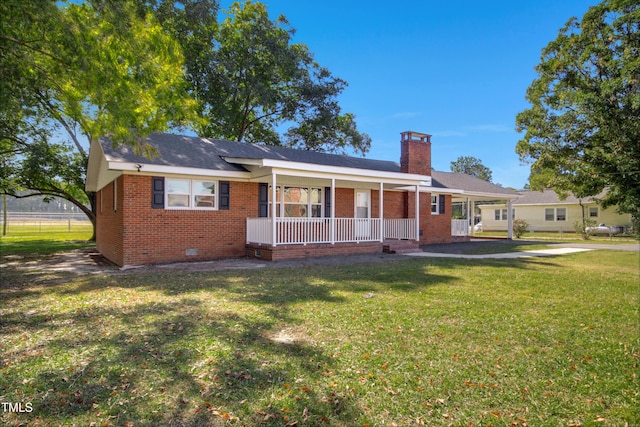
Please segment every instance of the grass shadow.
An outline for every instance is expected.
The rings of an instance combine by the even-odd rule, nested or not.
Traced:
[[[314,390],[313,384],[296,385],[296,371],[320,380],[323,371],[332,369],[332,359],[300,333],[282,336],[283,319],[217,310],[191,298],[182,298],[169,303],[152,302],[119,307],[88,307],[53,315],[35,316],[26,321],[8,320],[14,327],[23,326],[25,336],[37,336],[43,343],[7,352],[2,361],[3,383],[1,395],[10,400],[22,395],[31,397],[34,411],[29,414],[8,414],[2,422],[34,422],[40,419],[61,421],[71,419],[114,425],[156,426],[217,425],[233,419],[248,405],[252,407],[249,421],[256,425],[280,425],[295,414],[309,418],[327,411],[328,397]],[[287,405],[278,408],[260,403],[269,400],[269,389],[281,389],[284,383],[292,395],[281,397]],[[341,402],[341,411],[356,410]],[[18,363],[25,367],[21,372],[11,367]],[[8,331],[3,323],[3,335]],[[287,319],[288,326],[296,325]]]

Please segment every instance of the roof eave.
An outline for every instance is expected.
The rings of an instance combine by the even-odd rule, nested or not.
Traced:
[[[424,175],[366,169],[337,166],[330,166],[311,163],[296,162],[271,159],[255,159],[224,157],[224,160],[230,163],[244,165],[257,166],[271,169],[276,173],[293,173],[300,174],[305,176],[310,175],[318,176],[323,175],[328,175],[340,179],[348,179],[348,177],[364,177],[368,180],[376,182],[378,181],[410,184],[417,185],[424,183],[431,183],[431,177]]]
[[[224,177],[242,179],[251,179],[251,173],[246,171],[234,171],[197,168],[182,167],[167,165],[158,165],[154,164],[114,161],[107,162],[109,170],[115,170],[125,172],[144,172],[144,174],[159,174],[166,175],[170,174],[177,175],[187,175],[211,177]]]

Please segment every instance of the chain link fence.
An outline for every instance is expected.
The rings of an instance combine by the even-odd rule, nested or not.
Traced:
[[[8,211],[6,215],[6,229],[5,226],[5,216],[3,212],[0,212],[0,232],[12,233],[57,232],[73,232],[86,230],[91,228],[91,223],[88,217],[82,213],[53,213],[31,212],[14,212]]]

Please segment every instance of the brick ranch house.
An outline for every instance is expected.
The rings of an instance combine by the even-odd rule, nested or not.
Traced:
[[[96,248],[107,258],[121,266],[249,256],[269,260],[335,255],[417,250],[420,245],[450,242],[468,237],[470,227],[467,219],[452,219],[452,203],[466,201],[468,219],[475,200],[512,200],[518,195],[514,192],[467,175],[431,171],[431,135],[408,131],[401,134],[401,163],[283,148],[168,134],[152,134],[145,141],[157,149],[158,155],[151,159],[137,155],[127,146],[114,147],[108,138],[91,141],[86,189],[96,192]]]

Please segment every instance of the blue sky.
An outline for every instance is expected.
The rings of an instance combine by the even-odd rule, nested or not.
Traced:
[[[559,29],[573,16],[581,18],[589,7],[600,2],[592,0],[556,0],[442,1],[420,0],[393,1],[335,0],[263,0],[272,19],[283,13],[296,30],[295,41],[307,45],[318,63],[349,83],[340,100],[343,111],[355,114],[359,129],[373,139],[367,158],[399,161],[400,133],[409,130],[432,134],[432,166],[439,171],[450,171],[450,163],[460,156],[474,156],[492,170],[494,183],[521,189],[527,181],[530,167],[521,165],[514,147],[521,136],[515,130],[515,115],[529,107],[525,99],[526,90],[536,76],[534,68],[539,62],[542,48],[557,37]],[[221,1],[222,10],[232,1]]]

